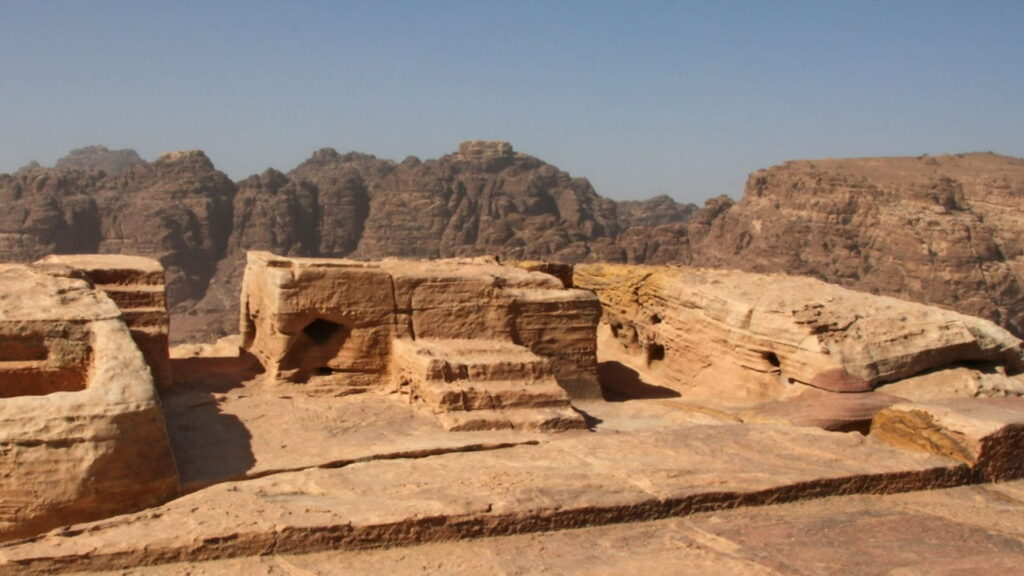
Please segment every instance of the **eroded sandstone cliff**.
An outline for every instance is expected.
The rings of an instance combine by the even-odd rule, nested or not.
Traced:
[[[721,209],[719,204],[708,209],[721,211],[713,218],[696,217],[686,230],[693,264],[723,266],[747,270],[809,275],[859,290],[933,304],[993,320],[1019,335],[1024,333],[1023,288],[1024,270],[1024,160],[987,153],[935,157],[847,159],[790,162],[751,174],[743,200]]]
[[[8,207],[0,216],[0,261],[31,261],[50,253],[103,252],[157,257],[167,270],[174,341],[210,340],[233,331],[245,249],[269,250],[282,255],[371,259],[389,256],[431,258],[492,254],[507,259],[539,259],[564,262],[599,261],[651,264],[673,263],[808,275],[851,288],[934,304],[993,320],[1018,335],[1024,333],[1021,280],[1024,275],[1024,228],[1019,224],[1024,206],[1024,160],[989,154],[909,158],[796,161],[753,173],[739,203],[723,196],[709,200],[701,210],[660,196],[643,202],[616,202],[599,196],[586,179],[574,177],[503,142],[464,142],[458,152],[425,162],[411,156],[400,163],[363,154],[320,150],[287,174],[272,169],[234,184],[200,152],[173,153],[116,174],[93,170],[26,168],[13,175],[0,175],[0,200]]]

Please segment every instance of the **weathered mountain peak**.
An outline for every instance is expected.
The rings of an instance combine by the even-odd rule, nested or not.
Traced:
[[[105,146],[99,145],[81,147],[74,150],[57,161],[54,167],[60,169],[95,170],[101,170],[109,174],[118,174],[133,166],[140,166],[147,163],[132,149],[111,150]]]

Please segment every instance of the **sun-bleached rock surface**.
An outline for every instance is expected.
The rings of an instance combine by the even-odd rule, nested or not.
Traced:
[[[410,397],[423,403],[448,430],[519,429],[551,431],[586,428],[585,419],[571,408],[569,396],[553,376],[547,361],[523,346],[502,341],[471,339],[425,339],[409,340],[397,339],[392,344],[391,373],[398,386],[407,387]]]
[[[781,398],[797,383],[835,392],[866,392],[886,382],[894,382],[933,369],[970,362],[999,365],[1008,374],[1019,374],[1024,366],[1024,349],[1020,340],[989,321],[933,307],[853,291],[805,277],[757,274],[726,270],[667,267],[638,267],[597,264],[576,266],[574,284],[594,290],[601,299],[608,331],[624,352],[688,395],[725,403],[755,403]]]
[[[1004,367],[998,364],[955,365],[936,370],[930,371],[879,387],[877,391],[915,401],[926,401],[946,398],[1024,396],[1024,378],[1020,374],[1008,375]]]
[[[178,479],[153,378],[115,302],[81,278],[75,269],[54,264],[22,265],[0,265],[0,471],[0,540],[29,536],[62,525],[133,511],[160,503],[177,494]]]
[[[965,464],[920,452],[898,450],[859,435],[837,434],[807,428],[722,424],[627,434],[578,432],[555,435],[545,442],[493,450],[451,453],[428,457],[368,461],[335,468],[317,468],[216,485],[154,509],[76,527],[70,536],[56,534],[22,544],[0,548],[0,566],[23,569],[23,573],[40,573],[74,565],[78,569],[113,569],[176,561],[196,561],[263,554],[363,549],[651,520],[712,510],[785,502],[817,495],[881,494],[962,484],[971,473]]]

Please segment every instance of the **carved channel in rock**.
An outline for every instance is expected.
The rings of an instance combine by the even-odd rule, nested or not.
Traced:
[[[83,390],[86,386],[86,375],[90,362],[91,351],[89,346],[81,340],[75,341],[73,336],[79,331],[70,326],[67,331],[71,336],[47,338],[44,330],[37,326],[28,334],[0,334],[0,398],[23,396],[42,396],[57,392]],[[50,346],[60,349],[56,354],[51,354]]]
[[[45,360],[48,354],[44,339],[40,336],[34,335],[0,335],[0,362],[19,362]]]

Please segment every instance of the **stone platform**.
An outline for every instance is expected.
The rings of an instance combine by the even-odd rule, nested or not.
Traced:
[[[196,563],[178,563],[91,574],[126,574],[152,576],[231,576],[242,574],[325,576],[416,575],[465,576],[486,574],[578,576],[636,574],[683,576],[726,574],[734,576],[829,576],[840,573],[851,576],[890,574],[897,576],[1018,576],[1024,553],[1024,482],[1019,482],[882,496],[850,496],[770,506],[700,513],[682,518],[510,536],[368,551],[330,551],[296,555],[274,554]]]
[[[0,545],[0,574],[102,573],[191,574],[479,573],[1016,574],[1023,564],[1024,400],[1014,397],[1023,385],[1024,344],[990,323],[943,311],[826,287],[812,281],[716,271],[585,267],[578,283],[594,285],[607,313],[597,339],[598,298],[546,273],[503,267],[491,260],[368,263],[279,257],[259,252],[249,260],[239,338],[176,348],[169,356],[173,381],[155,397],[151,377],[126,331],[130,323],[147,319],[145,292],[65,276],[92,304],[119,337],[92,342],[73,330],[26,341],[27,323],[0,323],[8,390],[35,383],[34,397],[0,399],[0,418],[35,401],[32,425],[60,423],[64,398],[124,398],[85,367],[107,356],[112,341],[134,353],[124,361],[148,393],[138,404],[98,403],[99,409],[161,411],[184,495],[158,506],[111,509],[104,515],[54,517]],[[20,378],[26,364],[81,375],[68,390]],[[34,321],[35,309],[0,299],[0,308]],[[14,442],[18,449],[57,446],[59,442]],[[20,495],[14,510],[32,509]],[[33,452],[37,465],[53,452]],[[102,290],[117,292],[119,308]]]
[[[199,490],[157,508],[63,529],[28,541],[0,546],[0,565],[7,574],[119,569],[177,562],[202,562],[214,559],[391,547],[638,522],[829,497],[942,489],[973,482],[972,468],[964,462],[915,450],[904,450],[867,436],[772,424],[744,424],[693,409],[679,398],[579,403],[594,430],[543,435],[513,431],[449,433],[396,396],[376,392],[338,397],[287,398],[279,386],[263,387],[251,383],[213,395],[214,404],[204,404],[201,388],[167,398],[169,428],[186,483]],[[210,419],[234,419],[252,458],[219,480],[210,468],[217,459],[216,443],[233,441],[203,429],[197,411]],[[210,439],[206,448],[195,448],[188,440],[189,429]],[[274,401],[295,407],[289,414],[275,407]],[[386,412],[392,420],[376,420]]]

